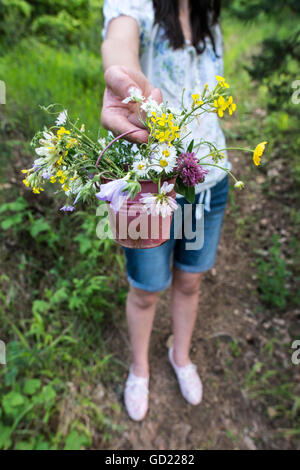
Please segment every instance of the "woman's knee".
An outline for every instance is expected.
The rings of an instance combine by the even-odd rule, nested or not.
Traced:
[[[173,287],[182,294],[186,296],[190,296],[198,294],[200,286],[202,275],[201,273],[190,273],[175,269],[174,273],[173,282]]]
[[[153,307],[156,303],[158,298],[159,293],[157,292],[151,292],[140,289],[135,288],[131,286],[130,289],[129,295],[131,300],[134,304],[136,308],[143,310]]]

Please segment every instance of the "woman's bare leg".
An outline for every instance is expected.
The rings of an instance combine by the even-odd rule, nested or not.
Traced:
[[[172,306],[173,328],[174,339],[173,350],[173,357],[176,364],[181,367],[186,366],[190,361],[189,357],[191,340],[197,314],[198,306],[200,285],[202,274],[200,273],[187,273],[174,267],[172,291]]]
[[[146,377],[149,373],[148,353],[151,331],[158,297],[158,293],[153,293],[138,289],[131,286],[127,299],[127,304],[126,308],[127,312],[127,321],[128,325],[133,357],[133,371],[136,376]]]

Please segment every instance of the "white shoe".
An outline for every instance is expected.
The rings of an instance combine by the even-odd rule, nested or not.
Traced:
[[[124,393],[124,400],[127,411],[131,419],[135,421],[139,421],[143,419],[147,413],[148,407],[149,381],[149,377],[141,377],[137,376],[133,373],[132,366],[130,366],[130,371],[126,383]]]
[[[197,405],[201,402],[203,390],[202,383],[198,374],[197,369],[195,364],[191,363],[186,366],[182,367],[177,366],[174,361],[173,356],[173,348],[170,348],[168,353],[170,362],[176,374],[179,384],[181,392],[183,396],[189,403],[193,405]]]

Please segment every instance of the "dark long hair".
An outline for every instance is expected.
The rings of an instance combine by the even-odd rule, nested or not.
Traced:
[[[190,18],[192,37],[192,42],[199,54],[205,50],[206,44],[206,36],[211,39],[214,51],[216,53],[214,36],[212,32],[212,26],[218,22],[221,8],[221,0],[190,0]],[[166,35],[172,47],[176,49],[183,47],[185,41],[184,36],[179,18],[179,0],[153,0],[153,2],[155,13],[155,22],[162,25],[166,31]]]

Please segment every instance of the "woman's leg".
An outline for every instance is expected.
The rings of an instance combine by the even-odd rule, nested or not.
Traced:
[[[185,366],[190,363],[189,353],[191,340],[197,314],[201,278],[202,274],[200,273],[189,273],[174,267],[172,291],[172,305],[173,327],[174,340],[173,347],[173,357],[176,364],[181,367]]]
[[[133,356],[133,371],[136,376],[146,377],[149,373],[148,352],[151,332],[158,296],[158,292],[154,293],[135,288],[131,286],[127,299],[127,320]]]

